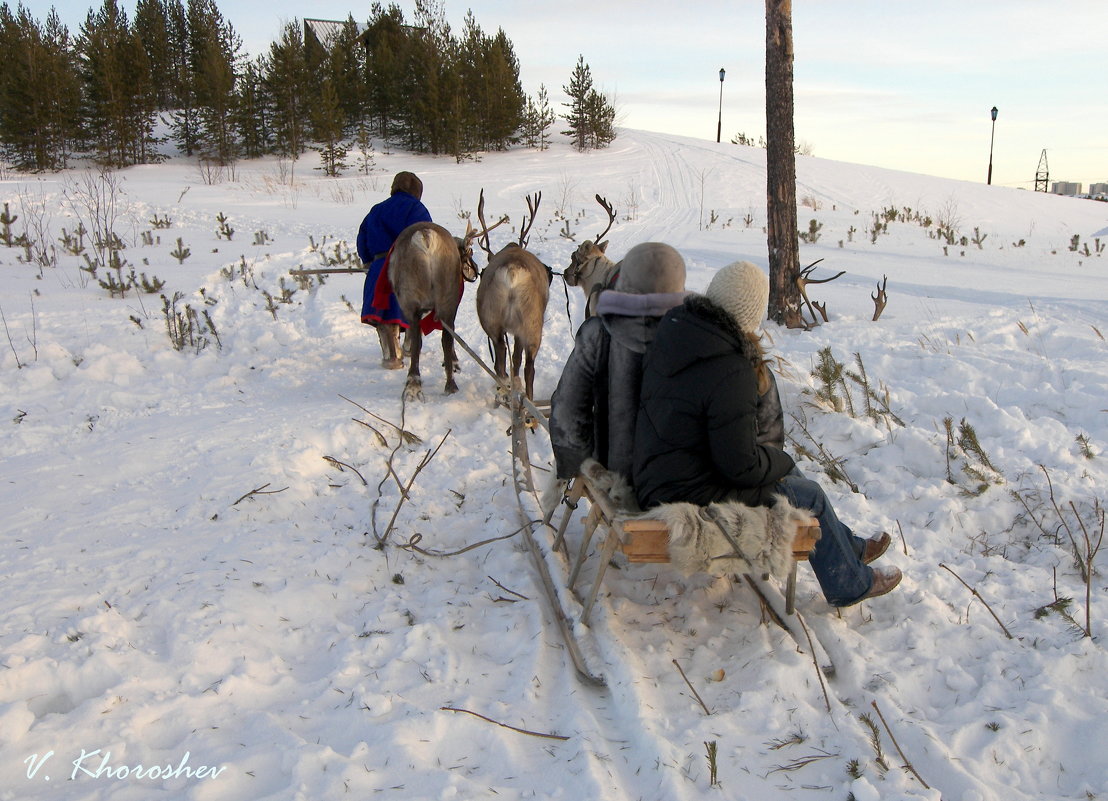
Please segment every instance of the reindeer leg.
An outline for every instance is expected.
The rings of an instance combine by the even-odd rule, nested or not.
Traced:
[[[405,317],[410,320],[415,320],[414,324],[410,324],[408,330],[408,339],[411,351],[408,375],[403,394],[404,401],[410,401],[415,400],[424,401],[424,396],[422,390],[422,383],[419,370],[419,364],[422,345],[422,336],[419,324],[419,317],[418,310],[404,310]]]
[[[538,347],[527,347],[525,368],[524,369],[526,394],[529,399],[534,400],[533,385],[535,370],[535,363]]]
[[[494,339],[494,369],[498,382],[495,393],[495,405],[509,407],[509,382],[507,368],[507,359],[508,339],[506,333],[501,333]]]
[[[520,371],[524,353],[524,348],[519,338],[515,336],[512,351],[512,380],[511,385],[513,390],[517,390],[521,388]]]
[[[446,375],[445,394],[453,394],[458,392],[458,387],[454,379],[453,375],[457,361],[453,337],[444,326],[442,333],[442,343],[444,362],[444,367]],[[454,319],[447,321],[452,328],[454,324]]]

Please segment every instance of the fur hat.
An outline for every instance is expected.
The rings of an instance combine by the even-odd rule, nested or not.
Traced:
[[[673,247],[662,243],[648,242],[634,246],[630,249],[619,264],[619,273],[614,286],[615,291],[631,294],[645,294],[682,292],[685,288],[686,268],[683,258]]]
[[[734,319],[743,332],[751,334],[757,332],[766,316],[769,297],[769,280],[767,274],[750,262],[740,261],[731,264],[719,270],[712,279],[705,293],[712,302],[726,310]]]
[[[394,194],[401,191],[413,196],[418,200],[422,198],[423,186],[421,181],[413,172],[403,171],[396,174],[393,181],[390,194]]]

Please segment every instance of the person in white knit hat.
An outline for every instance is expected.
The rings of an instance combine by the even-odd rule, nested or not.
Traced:
[[[704,295],[694,295],[664,316],[644,360],[639,414],[636,423],[633,482],[642,509],[669,502],[688,502],[704,505],[725,500],[772,507],[777,496],[785,496],[794,506],[810,509],[820,523],[822,534],[809,560],[829,604],[840,607],[885,594],[898,584],[902,575],[896,568],[876,569],[868,565],[888,548],[888,534],[862,540],[838,519],[822,487],[802,475],[783,448],[783,426],[779,395],[760,344],[759,330],[768,308],[769,285],[766,273],[749,262],[737,262],[721,269],[712,279]]]

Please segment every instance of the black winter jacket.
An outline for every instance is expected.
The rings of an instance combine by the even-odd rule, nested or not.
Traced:
[[[768,444],[759,435],[759,397],[754,366],[755,348],[727,312],[703,296],[693,296],[663,318],[644,361],[640,408],[636,425],[633,478],[639,502],[644,509],[666,502],[689,502],[701,505],[723,500],[736,500],[752,505],[772,505],[776,482],[793,469],[793,459],[777,446]],[[780,419],[780,404],[773,386],[770,401],[777,401],[776,417]]]

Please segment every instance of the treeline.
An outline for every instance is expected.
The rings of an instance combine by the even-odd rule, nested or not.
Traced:
[[[373,4],[368,22],[360,26],[351,17],[320,36],[297,21],[287,23],[266,53],[253,57],[244,52],[241,39],[212,0],[138,0],[132,20],[115,0],[104,0],[99,10],[91,10],[76,35],[70,34],[53,9],[43,23],[20,4],[13,13],[6,1],[0,8],[0,149],[14,168],[27,171],[61,170],[73,157],[88,156],[111,168],[153,162],[163,149],[157,131],[164,131],[180,153],[220,166],[270,153],[296,159],[311,148],[319,152],[322,170],[335,176],[345,169],[351,146],[361,150],[363,167],[373,139],[419,152],[453,155],[460,159],[473,152],[504,149],[516,143],[545,149],[557,118],[543,85],[534,99],[523,92],[514,47],[502,29],[488,36],[469,11],[460,34],[452,33],[439,0],[418,0],[411,23],[397,5]],[[579,148],[602,147],[614,139],[614,108],[597,92],[582,58],[566,90],[568,133]]]

